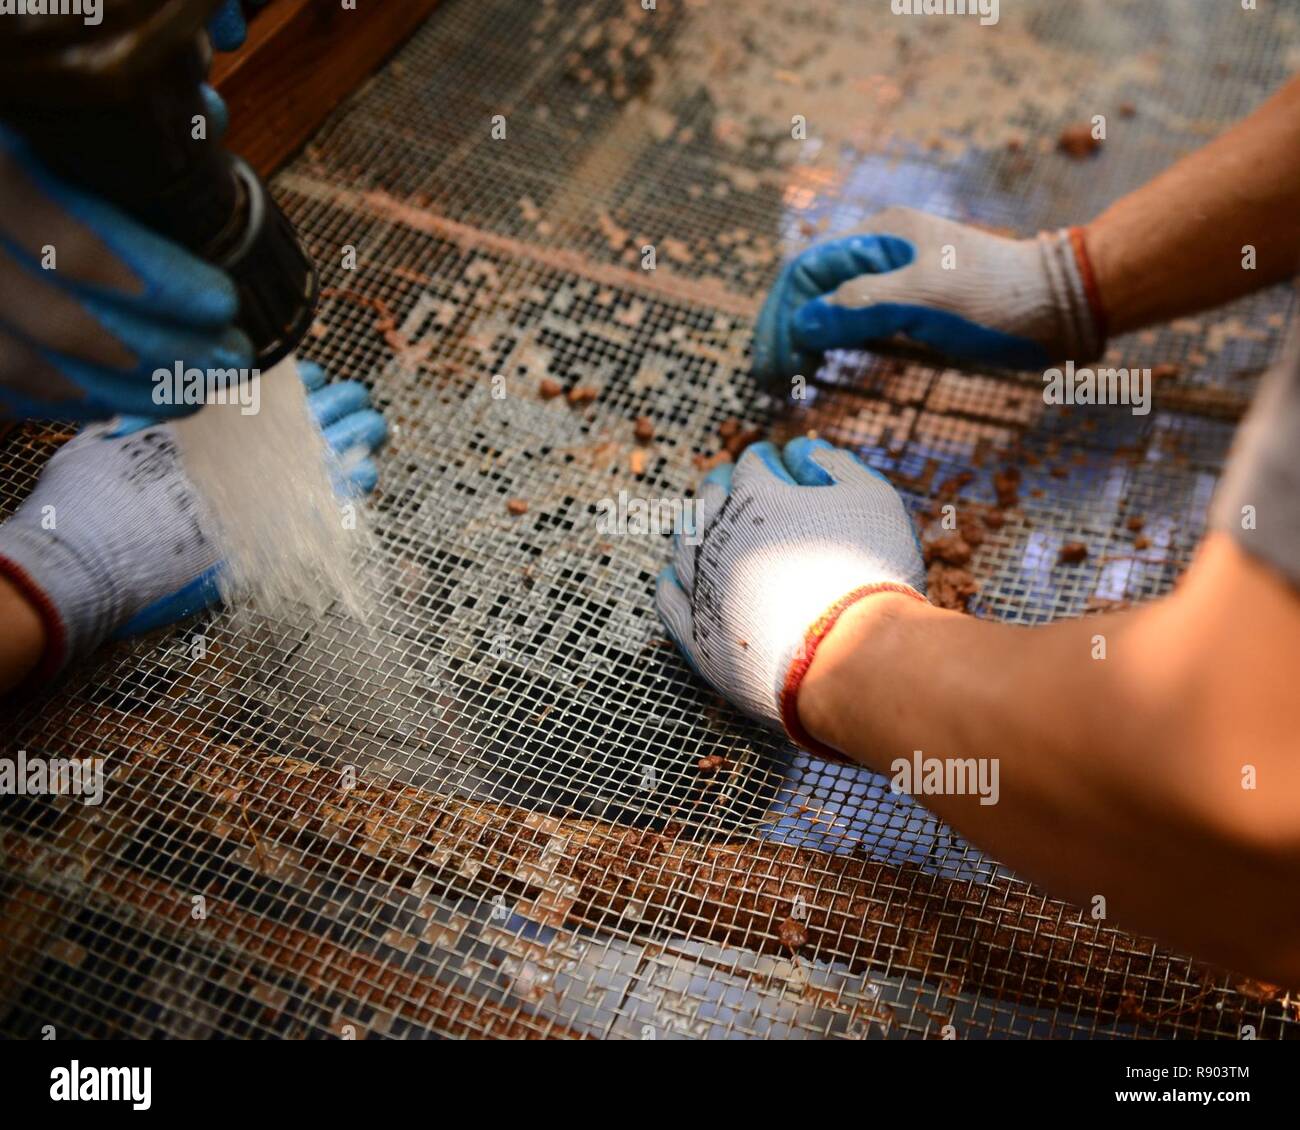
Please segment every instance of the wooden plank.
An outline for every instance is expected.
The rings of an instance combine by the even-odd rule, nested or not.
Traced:
[[[345,9],[341,3],[316,0],[275,0],[251,19],[247,41],[237,52],[216,55],[210,79],[227,103],[231,120],[225,144],[246,159],[264,178],[285,162],[319,127],[332,110],[353,91],[418,27],[434,8],[438,0],[359,0],[355,9]]]

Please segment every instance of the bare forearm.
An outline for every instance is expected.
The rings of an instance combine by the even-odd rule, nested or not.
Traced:
[[[999,801],[983,806],[977,796],[927,795],[920,799],[979,845],[1046,889],[1086,906],[1103,895],[1109,919],[1259,975],[1300,975],[1296,957],[1277,941],[1296,937],[1297,921],[1286,892],[1300,877],[1292,840],[1296,823],[1285,812],[1297,780],[1285,767],[1295,743],[1282,724],[1254,721],[1247,737],[1234,710],[1219,707],[1226,688],[1207,684],[1203,665],[1181,661],[1204,645],[1203,583],[1194,583],[1178,595],[1143,609],[1030,629],[984,622],[895,597],[875,597],[856,606],[822,645],[799,696],[800,717],[813,735],[887,775],[893,762],[921,750],[926,757],[994,758],[998,761]],[[1243,635],[1243,654],[1215,657],[1242,678],[1287,702],[1281,680],[1286,667],[1260,671]],[[1271,778],[1269,795],[1242,790],[1242,767],[1250,761]]]
[[[1136,191],[1121,199],[1085,228],[1085,238],[1111,333],[1121,333],[1223,303],[1294,274],[1300,264],[1300,78],[1291,81],[1248,118]],[[1246,247],[1255,248],[1255,269],[1242,265]]]

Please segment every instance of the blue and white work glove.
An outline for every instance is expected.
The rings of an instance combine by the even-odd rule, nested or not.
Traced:
[[[737,464],[719,467],[706,476],[697,498],[694,539],[677,537],[673,562],[657,579],[656,603],[667,630],[696,672],[720,693],[753,718],[788,734],[799,746],[840,761],[844,758],[813,740],[798,721],[798,690],[819,644],[846,608],[873,593],[893,590],[924,600],[925,571],[914,525],[893,485],[850,453],[821,440],[797,438],[780,450],[766,441],[747,447]]]
[[[217,602],[220,552],[211,532],[211,517],[183,468],[173,427],[159,422],[119,435],[115,422],[90,425],[53,455],[32,493],[0,530],[0,576],[8,577],[39,612],[46,630],[46,651],[34,678],[48,678],[89,654],[108,637],[125,638],[174,622]],[[299,372],[309,391],[308,404],[329,446],[340,454],[376,449],[387,433],[383,417],[370,407],[366,387],[352,380],[325,385],[325,375],[318,365],[300,362]],[[347,482],[337,485],[341,492],[361,494],[374,488],[378,475],[374,462],[368,457],[348,463]]]
[[[1067,228],[1030,239],[1011,239],[913,209],[897,207],[880,212],[860,231],[813,246],[786,263],[766,300],[754,332],[753,359],[754,375],[773,391],[795,374],[813,375],[827,350],[853,349],[897,339],[952,361],[1008,368],[1040,369],[1060,359],[1089,360],[1101,355],[1105,344],[1104,318],[1080,230]]]
[[[252,363],[251,344],[234,326],[239,300],[229,277],[179,246],[151,232],[110,205],[50,175],[19,136],[0,125],[0,418],[102,419],[115,414],[178,416],[195,411],[195,405],[153,403],[153,371],[177,363],[201,369],[248,368]]]

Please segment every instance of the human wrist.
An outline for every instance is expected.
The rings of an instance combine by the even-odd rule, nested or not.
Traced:
[[[22,596],[26,605],[38,613],[42,626],[43,649],[31,678],[40,682],[54,677],[73,661],[97,647],[114,625],[115,600],[102,600],[103,578],[108,575],[95,554],[82,545],[75,549],[64,536],[35,527],[22,510],[0,529],[0,572]],[[113,594],[116,588],[109,582],[106,592]]]
[[[1168,273],[1167,250],[1151,247],[1149,231],[1136,229],[1135,224],[1141,221],[1121,202],[1077,230],[1092,271],[1097,298],[1105,311],[1108,332],[1113,336],[1131,333],[1172,317],[1184,304],[1178,299],[1169,305],[1169,297],[1183,285]],[[1183,267],[1183,275],[1195,274]]]
[[[1131,312],[1132,298],[1126,278],[1128,268],[1121,241],[1117,242],[1112,236],[1114,225],[1110,220],[1110,213],[1106,212],[1077,229],[1091,268],[1098,298],[1107,311],[1107,322],[1112,333],[1122,334],[1136,328]]]
[[[1075,227],[1041,234],[1038,239],[1044,276],[1055,323],[1053,360],[1091,361],[1103,355],[1110,329],[1088,243],[1086,229]]]
[[[23,682],[39,664],[45,652],[47,635],[44,620],[40,612],[21,586],[0,570],[0,652],[0,695]]]
[[[820,640],[798,689],[797,712],[800,726],[817,744],[843,753],[852,745],[860,758],[860,749],[871,745],[870,735],[861,731],[858,719],[873,712],[862,704],[871,698],[872,671],[885,662],[901,624],[936,611],[927,601],[901,592],[885,590],[873,593],[845,608]]]

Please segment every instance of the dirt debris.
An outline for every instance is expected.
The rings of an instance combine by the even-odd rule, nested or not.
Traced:
[[[745,448],[763,438],[763,429],[758,427],[746,428],[742,421],[733,418],[724,421],[719,427],[718,434],[724,450],[728,452],[733,459],[738,459]]]
[[[1091,156],[1100,148],[1101,141],[1093,135],[1091,124],[1086,122],[1068,124],[1060,133],[1057,140],[1058,149],[1072,158],[1081,159]]]
[[[707,471],[725,463],[736,461],[748,446],[763,439],[765,434],[761,427],[746,428],[741,419],[729,418],[719,425],[717,433],[722,449],[712,455],[696,455],[693,460],[695,467],[700,470]]]
[[[1019,505],[1019,491],[1021,480],[1021,472],[1019,468],[1014,466],[1008,466],[993,474],[993,485],[997,500],[997,506],[1001,509],[1012,509]]]
[[[599,396],[598,390],[590,386],[578,385],[568,390],[567,399],[569,403],[576,406],[584,405],[594,402]]]
[[[375,316],[374,329],[396,354],[407,354],[413,346],[397,329],[397,317],[384,299],[367,295],[346,287],[323,287],[320,292],[321,299],[338,298],[362,306],[372,311]]]
[[[952,566],[963,566],[969,562],[973,552],[970,544],[960,533],[954,532],[927,542],[924,546],[924,559],[927,566],[937,562]]]
[[[544,400],[550,400],[561,395],[564,391],[562,384],[558,381],[547,376],[540,381],[538,391],[540,397]]]
[[[723,464],[733,462],[732,457],[728,451],[723,450],[710,455],[697,454],[693,458],[693,464],[697,470],[708,472]]]
[[[1235,990],[1250,999],[1262,1002],[1271,1002],[1284,993],[1284,989],[1277,985],[1248,978],[1234,985]]]
[[[808,941],[808,931],[805,922],[788,916],[778,927],[778,936],[782,944],[786,946],[793,953],[797,953]]]
[[[967,611],[968,601],[979,593],[979,584],[967,570],[937,561],[929,566],[927,577],[927,591],[930,601],[938,607],[963,612]]]
[[[530,224],[536,224],[541,218],[541,214],[535,202],[528,196],[524,196],[518,199],[517,205],[524,221]]]
[[[1094,596],[1088,600],[1084,610],[1085,614],[1122,611],[1132,606],[1132,602],[1125,599],[1116,599]]]
[[[972,550],[977,549],[985,542],[988,529],[1000,529],[1004,520],[1001,513],[991,508],[967,505],[957,512],[957,531]]]
[[[949,501],[956,497],[965,486],[972,482],[975,476],[973,471],[966,470],[952,476],[940,482],[936,490],[936,500],[940,502]]]
[[[655,437],[655,427],[653,421],[648,417],[643,415],[637,417],[634,423],[633,432],[635,439],[639,442],[645,444],[651,442]]]
[[[764,433],[762,428],[743,429],[726,440],[724,444],[724,450],[734,459],[738,459],[745,449],[752,444],[762,440]]]
[[[520,516],[528,512],[529,506],[528,502],[522,499],[515,498],[508,500],[506,506],[509,513],[516,516]]]
[[[1088,556],[1090,550],[1084,542],[1068,542],[1061,546],[1058,556],[1058,564],[1077,564],[1083,562]]]

